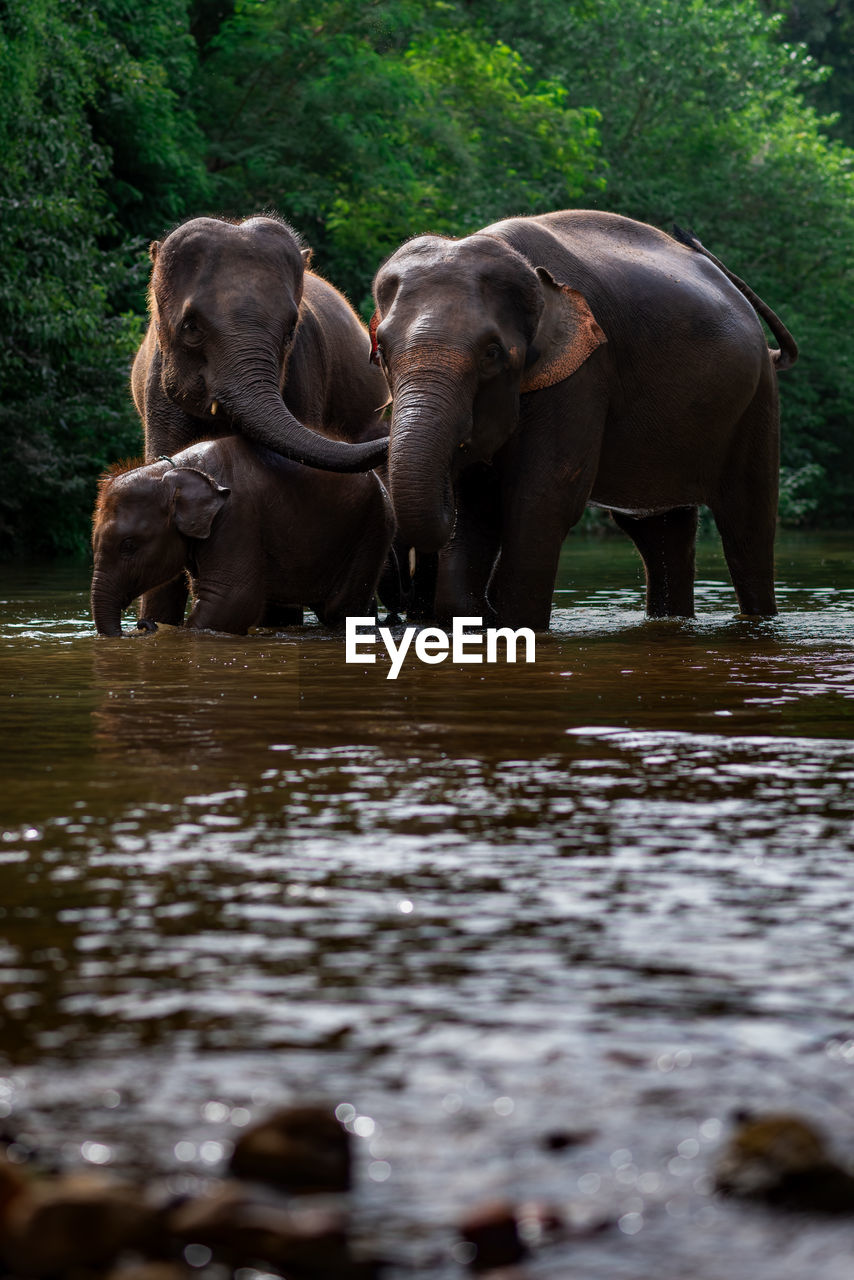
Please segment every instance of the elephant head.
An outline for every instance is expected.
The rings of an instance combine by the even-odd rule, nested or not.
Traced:
[[[164,397],[200,423],[198,437],[235,431],[288,457],[319,468],[340,471],[365,471],[385,461],[386,441],[355,444],[331,440],[306,427],[288,409],[283,399],[288,363],[299,318],[308,250],[301,249],[294,232],[283,222],[271,217],[254,217],[237,224],[210,218],[192,219],[149,248],[153,266],[150,290],[152,329],[134,370],[134,392],[139,410],[147,423]]]
[[[102,479],[93,519],[94,569],[91,592],[91,608],[97,631],[100,635],[121,636],[121,614],[138,596],[176,578],[187,564],[187,539],[205,539],[210,535],[212,523],[231,493],[204,472],[188,467],[178,467],[166,460],[123,471],[116,468]]]
[[[382,266],[375,280],[376,311],[371,327],[374,356],[383,366],[393,394],[388,476],[400,536],[421,552],[438,551],[451,538],[454,522],[454,478],[464,466],[477,461],[489,462],[518,426],[520,396],[555,384],[570,376],[605,338],[581,294],[558,281],[543,267],[534,268],[510,245],[480,233],[456,242],[426,235],[407,243]]]

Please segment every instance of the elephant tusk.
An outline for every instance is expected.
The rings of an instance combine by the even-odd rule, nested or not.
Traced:
[[[211,414],[213,417],[216,413],[218,408],[218,401],[214,399],[211,404]]]

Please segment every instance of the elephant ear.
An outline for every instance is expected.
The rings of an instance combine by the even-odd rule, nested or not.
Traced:
[[[369,331],[371,346],[370,363],[381,367],[379,351],[376,334],[380,319],[379,313],[375,311],[369,323]]]
[[[579,368],[595,349],[607,340],[582,294],[569,286],[556,282],[548,270],[538,266],[536,273],[542,287],[545,304],[532,345],[535,355],[533,362],[524,370],[520,387],[522,393],[542,389],[565,380]]]
[[[179,467],[167,472],[161,480],[171,492],[170,515],[176,527],[183,536],[198,539],[206,539],[210,534],[212,523],[230,493],[230,489],[220,486],[212,477],[196,469]]]

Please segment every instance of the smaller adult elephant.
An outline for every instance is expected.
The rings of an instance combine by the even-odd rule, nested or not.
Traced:
[[[485,616],[506,625],[547,629],[561,544],[587,503],[607,508],[640,550],[646,570],[649,615],[692,615],[697,505],[706,504],[714,514],[742,613],[774,614],[773,563],[779,456],[777,373],[795,361],[797,346],[774,312],[689,236],[683,244],[650,226],[600,211],[568,211],[502,221],[457,241],[426,235],[407,242],[386,261],[375,278],[374,357],[385,368],[393,399],[389,453],[390,491],[401,541],[422,553],[439,553],[434,612],[441,621],[456,615]],[[781,348],[770,351],[758,317],[767,321]]]
[[[121,612],[139,595],[190,572],[194,601],[187,626],[242,634],[280,610],[310,606],[328,626],[341,626],[346,616],[369,614],[393,534],[393,520],[386,491],[376,474],[341,475],[309,469],[236,436],[197,443],[173,456],[127,469],[115,468],[102,478],[93,520],[94,569],[90,605],[99,634],[121,636]]]
[[[210,218],[194,218],[151,245],[150,325],[134,362],[131,381],[135,404],[144,424],[146,460],[172,454],[197,440],[237,433],[290,459],[318,468],[342,473],[368,470],[385,462],[387,429],[381,418],[389,392],[381,372],[369,364],[368,332],[345,298],[333,286],[306,268],[310,255],[291,228],[279,218],[259,216],[236,223]],[[155,621],[179,623],[187,599],[180,582],[142,601],[141,613]]]

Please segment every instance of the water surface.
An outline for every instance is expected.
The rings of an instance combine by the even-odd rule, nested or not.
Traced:
[[[780,617],[764,623],[740,620],[716,543],[701,550],[696,622],[646,621],[636,556],[624,541],[569,539],[562,562],[551,635],[538,637],[536,664],[424,667],[410,657],[394,682],[382,653],[374,666],[346,665],[342,640],[316,627],[236,638],[179,632],[97,639],[88,615],[86,566],[0,567],[0,750],[3,768],[0,919],[0,1115],[73,1166],[95,1157],[124,1172],[167,1175],[177,1188],[218,1169],[238,1129],[272,1103],[309,1097],[350,1104],[359,1130],[355,1219],[395,1262],[390,1276],[459,1277],[452,1229],[462,1207],[494,1196],[553,1202],[574,1225],[606,1219],[608,1230],[538,1249],[525,1277],[646,1280],[658,1276],[849,1279],[854,1226],[788,1218],[713,1197],[708,1172],[738,1106],[795,1110],[828,1131],[840,1158],[854,1161],[854,933],[851,928],[854,837],[854,537],[786,536],[778,547]],[[546,1139],[558,1130],[582,1139],[555,1153]]]

